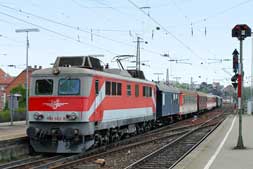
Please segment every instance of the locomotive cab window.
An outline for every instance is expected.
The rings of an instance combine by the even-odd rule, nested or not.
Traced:
[[[59,80],[58,93],[60,95],[79,95],[80,93],[80,80],[78,79],[61,79]]]
[[[38,95],[52,95],[53,91],[53,80],[51,79],[42,79],[40,80],[36,80],[35,89],[35,94]]]

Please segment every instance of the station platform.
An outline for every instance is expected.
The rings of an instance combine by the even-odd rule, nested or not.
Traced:
[[[13,124],[11,127],[10,122],[4,123],[0,123],[0,141],[8,140],[18,138],[27,136],[26,135],[26,130],[27,126],[25,121],[16,121],[18,122],[13,122]]]
[[[253,169],[253,115],[243,115],[242,121],[243,135],[243,140],[245,148],[244,150],[234,149],[237,144],[239,128],[238,126],[239,122],[239,116],[231,115],[203,142],[194,150],[187,156],[176,166],[173,168],[178,169]]]

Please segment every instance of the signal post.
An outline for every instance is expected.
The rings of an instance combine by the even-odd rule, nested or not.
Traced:
[[[243,75],[244,77],[243,68],[243,41],[246,37],[250,37],[251,35],[251,29],[245,24],[238,24],[240,25],[236,25],[232,30],[232,37],[237,37],[240,42],[240,61],[238,65],[239,70],[238,75],[238,104],[239,122],[239,133],[236,149],[243,149],[245,148],[243,143],[242,130],[242,114],[244,109],[243,108],[243,92],[242,94],[243,86]]]

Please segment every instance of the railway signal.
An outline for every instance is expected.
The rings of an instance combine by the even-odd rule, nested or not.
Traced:
[[[232,52],[233,58],[233,69],[234,73],[237,73],[238,71],[238,58],[239,52],[235,49],[233,53]]]
[[[236,75],[232,76],[231,80],[232,82],[232,86],[233,84],[234,89],[236,89],[238,85],[238,74],[234,74]]]
[[[235,26],[234,27],[232,30],[232,37],[237,37],[240,42],[240,61],[238,65],[238,86],[238,104],[239,122],[239,133],[237,145],[235,148],[238,149],[244,149],[242,134],[242,114],[244,109],[243,108],[243,95],[242,91],[243,87],[243,50],[243,41],[246,37],[250,37],[251,35],[251,29],[248,25],[244,24],[239,24]]]
[[[251,35],[251,29],[248,25],[244,24],[239,24],[235,26],[232,30],[232,37],[236,37],[240,40],[244,40],[246,37],[250,37]]]

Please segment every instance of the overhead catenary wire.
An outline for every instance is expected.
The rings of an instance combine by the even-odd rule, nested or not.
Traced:
[[[159,26],[161,26],[159,27],[163,30],[178,42],[185,48],[189,51],[194,55],[202,59],[204,59],[200,56],[189,46],[175,35],[172,33],[164,26],[160,23],[153,17],[149,15],[143,10],[135,3],[131,0],[129,0],[127,1],[131,4],[141,12],[145,15],[152,21]]]
[[[64,34],[57,31],[52,30],[50,29],[37,24],[35,24],[31,22],[29,22],[25,20],[8,14],[1,11],[0,10],[0,14],[11,18],[19,21],[36,27],[51,33],[55,34],[59,36],[78,43],[83,44],[87,46],[91,46],[91,47],[99,49],[105,51],[114,55],[118,55],[118,53],[112,51],[101,47],[96,46],[92,44],[84,43],[86,42],[79,41],[72,37]]]
[[[189,46],[180,39],[175,35],[169,31],[168,30],[168,29],[156,20],[156,19],[149,15],[136,4],[131,0],[128,0],[129,3],[133,5],[133,6],[139,10],[150,19],[156,24],[160,26],[164,31],[170,35],[183,46],[188,50],[194,55],[204,60],[205,60],[204,58],[200,56]]]
[[[160,23],[154,18],[150,15],[149,15],[136,4],[131,0],[129,0],[127,1],[131,4],[145,15],[152,21],[156,24],[160,26],[161,28],[162,29],[168,34],[181,44],[181,45],[189,51],[195,56],[199,57],[200,59],[205,60],[204,58],[200,56],[189,46],[180,39],[175,35],[169,31],[168,30],[167,28]]]
[[[77,41],[76,38],[70,37],[73,39],[71,40]],[[27,19],[25,18],[25,20],[29,20]],[[76,26],[75,29],[76,31]],[[130,46],[129,43],[128,45]],[[79,29],[78,31],[80,31]],[[22,10],[22,12],[23,12],[23,11]],[[93,28],[93,30],[94,30],[94,29]],[[58,32],[58,31],[57,30],[57,32]],[[158,52],[157,53],[158,55]],[[159,51],[159,53],[160,53],[160,52]]]
[[[91,34],[91,32],[90,30],[86,30],[79,26],[74,26],[57,21],[44,17],[34,14],[30,12],[25,11],[21,9],[17,9],[6,5],[0,4],[0,6],[14,11],[28,15],[45,21],[62,26],[73,30],[82,32],[87,34]],[[123,45],[130,47],[135,47],[135,46],[125,42],[113,39],[96,33],[93,32],[95,31],[92,31],[92,36],[96,36],[101,38],[107,40]],[[151,53],[156,54],[160,54],[160,52],[158,52],[148,49],[142,49],[144,50]],[[95,29],[91,29],[93,30]],[[110,31],[109,29],[108,31]]]
[[[222,15],[227,12],[234,9],[246,4],[251,2],[252,1],[253,1],[253,0],[252,0],[246,0],[242,1],[234,5],[220,11],[216,13],[214,13],[214,14],[200,19],[192,22],[193,25],[199,24],[200,23],[205,22],[210,19],[214,18],[220,15]]]

